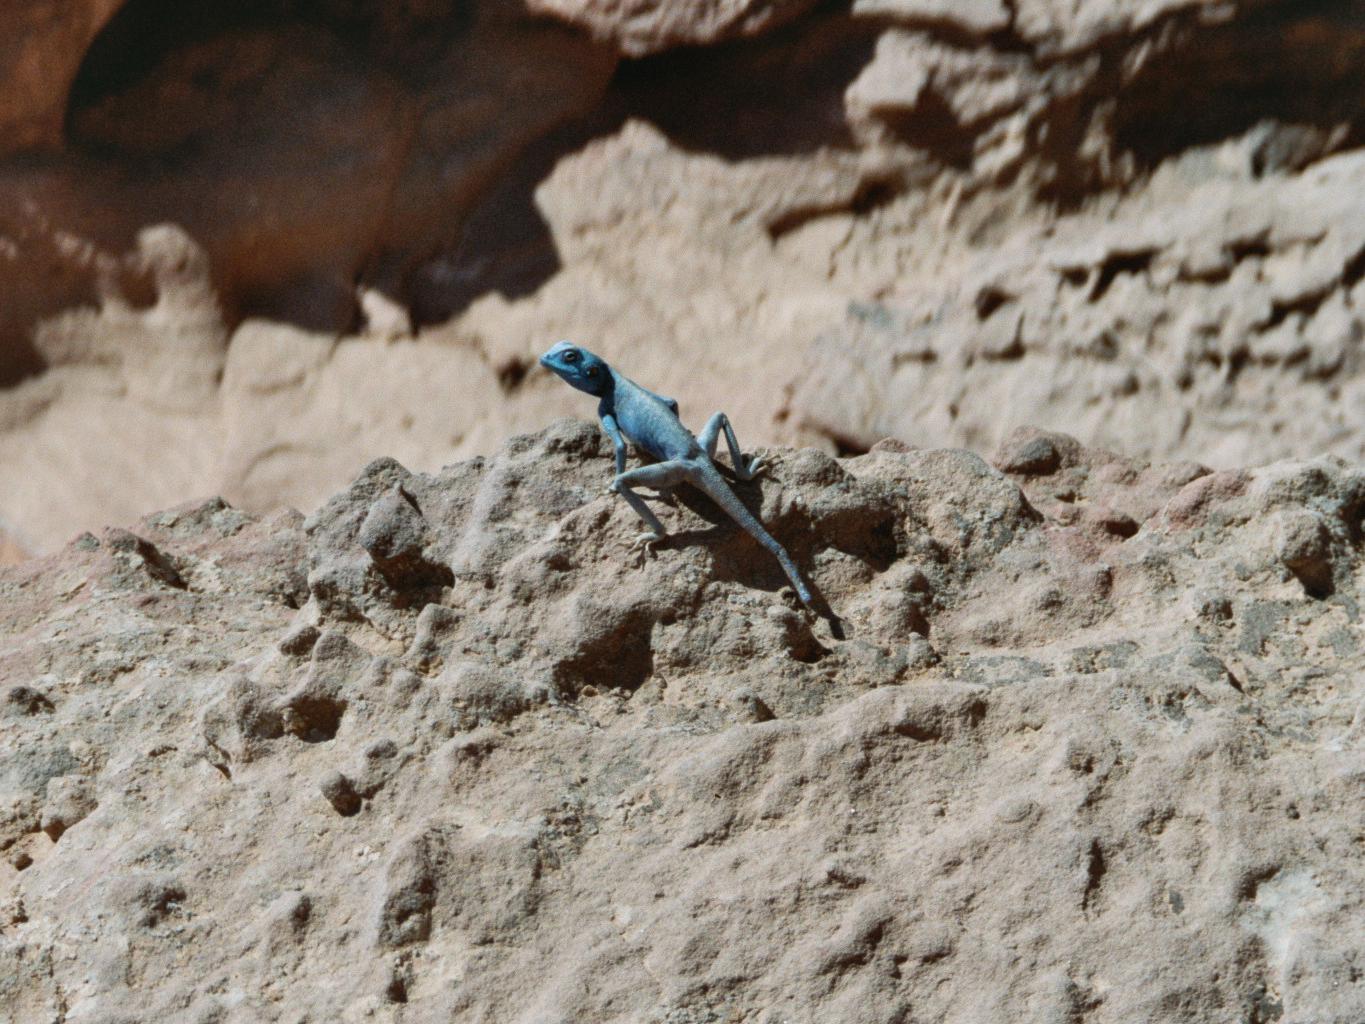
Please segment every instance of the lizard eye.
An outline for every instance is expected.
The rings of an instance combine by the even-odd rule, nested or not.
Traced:
[[[565,363],[572,364],[579,362],[579,353],[575,350],[570,350],[562,356]]]

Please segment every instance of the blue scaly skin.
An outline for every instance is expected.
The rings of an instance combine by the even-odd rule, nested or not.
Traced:
[[[686,481],[702,491],[776,557],[804,605],[813,607],[812,595],[791,557],[739,500],[713,462],[720,435],[723,430],[737,477],[744,482],[753,479],[763,468],[763,459],[746,457],[741,450],[732,427],[724,413],[715,413],[695,438],[679,420],[677,402],[648,391],[611,368],[604,360],[583,348],[561,340],[540,358],[540,363],[576,389],[599,398],[598,416],[614,447],[616,474],[608,490],[622,496],[652,531],[638,536],[634,546],[647,554],[666,534],[661,522],[633,488],[643,486],[663,490]],[[626,440],[660,461],[631,471],[626,471]]]

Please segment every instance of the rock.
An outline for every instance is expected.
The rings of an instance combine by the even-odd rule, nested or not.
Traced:
[[[320,792],[341,816],[350,816],[355,814],[361,809],[362,800],[350,779],[339,772],[329,772],[319,784]]]
[[[50,780],[64,776],[77,770],[80,764],[67,745],[48,741],[11,747],[0,760],[0,790],[16,795],[35,797],[44,792]]]
[[[300,891],[289,891],[277,897],[266,910],[264,915],[263,936],[269,955],[278,960],[304,944],[309,929],[313,922],[314,902],[308,893]]]
[[[46,789],[46,798],[41,811],[40,827],[54,843],[58,841],[66,831],[83,820],[98,807],[98,803],[87,779],[77,776],[63,776],[49,780]]]
[[[713,44],[755,35],[791,20],[815,5],[813,0],[635,0],[625,3],[596,0],[530,0],[529,8],[536,13],[551,15],[587,29],[594,38],[610,41],[629,57],[640,57],[675,47]]]
[[[991,51],[973,54],[951,45],[936,44],[923,34],[891,29],[878,38],[876,54],[843,96],[852,129],[859,138],[869,143],[908,142],[951,164],[972,159],[970,151],[962,148],[971,136],[970,127],[997,121],[1027,106],[1040,95],[1056,89],[1056,85],[1021,56]],[[992,31],[988,24],[999,19],[988,3],[944,13],[934,21],[974,34]],[[876,14],[875,9],[855,7],[855,14]]]
[[[1011,10],[1000,0],[854,0],[853,13],[857,16],[885,18],[917,24],[945,23],[975,35],[985,35],[1008,28],[1011,20]]]
[[[461,623],[461,615],[454,610],[439,604],[432,603],[423,607],[415,622],[415,638],[406,656],[417,669],[428,670],[439,667],[451,650],[453,639]]]
[[[499,671],[495,667],[479,661],[463,661],[447,666],[435,682],[455,706],[457,717],[469,720],[463,728],[472,728],[476,725],[509,721],[548,699],[548,692],[534,688],[515,675]]]
[[[1081,447],[1076,440],[1065,435],[1021,428],[1004,441],[992,460],[993,464],[1003,472],[1032,476],[1051,475],[1066,465],[1075,465]]]
[[[106,550],[125,557],[120,562],[126,569],[143,571],[156,582],[184,590],[186,584],[171,559],[150,542],[123,529],[112,528],[105,531],[101,543]]]
[[[425,526],[421,514],[408,494],[396,485],[372,506],[361,526],[359,542],[383,570],[397,574],[420,560],[425,538]]]
[[[286,729],[281,712],[270,704],[268,696],[249,678],[243,675],[235,675],[218,698],[203,711],[200,724],[201,733],[208,746],[208,762],[230,775],[232,762],[247,762],[263,753],[268,742],[282,736]]]
[[[1363,646],[1359,636],[1365,329],[1361,31],[1351,6],[1263,0],[859,0],[855,3],[469,3],[90,6],[16,11],[0,48],[0,122],[9,127],[0,178],[0,480],[0,598],[0,990],[13,1019],[246,1021],[376,1017],[509,1020],[1287,1020],[1358,1024]],[[545,377],[534,357],[559,336],[580,338],[644,384],[679,400],[689,426],[724,408],[748,451],[767,445],[769,474],[736,489],[818,585],[838,620],[797,610],[770,555],[688,488],[659,510],[673,536],[642,566],[625,557],[639,522],[602,489],[615,468],[589,401]]]
[[[187,895],[185,888],[175,876],[142,873],[141,877],[135,876],[120,880],[118,886],[120,894],[120,909],[139,927],[145,929],[155,928],[177,918],[184,912]]]
[[[281,640],[277,646],[281,653],[296,657],[300,657],[311,654],[321,634],[316,626],[307,622],[301,622],[293,627]]]
[[[1210,509],[1239,496],[1246,490],[1247,475],[1234,471],[1224,471],[1201,476],[1182,488],[1168,504],[1164,511],[1168,522],[1177,527],[1189,526],[1205,520],[1210,513]]]
[[[775,716],[769,706],[758,695],[747,689],[741,689],[733,696],[732,701],[745,720],[754,723],[760,723],[773,720]]]
[[[41,692],[31,687],[22,685],[13,687],[5,694],[4,706],[8,714],[26,716],[52,712],[54,708],[52,701]]]
[[[1321,593],[1330,589],[1333,576],[1331,536],[1321,516],[1305,510],[1281,519],[1277,525],[1276,554],[1280,561],[1303,582],[1306,589],[1313,593]]]
[[[448,569],[427,559],[423,551],[427,537],[425,522],[412,497],[403,490],[401,485],[396,485],[372,505],[361,525],[358,541],[368,553],[382,574],[396,587],[402,589],[427,583],[449,582],[451,574]]]
[[[739,490],[842,616],[838,624],[790,609],[769,554],[699,501],[661,509],[674,539],[640,568],[623,556],[637,527],[627,509],[598,496],[613,459],[592,428],[561,423],[482,458],[426,475],[381,459],[311,517],[254,517],[208,501],[0,575],[0,687],[20,694],[0,723],[0,837],[23,881],[25,943],[75,942],[78,957],[37,970],[1,951],[17,1005],[50,995],[53,976],[97,1014],[183,1004],[185,973],[257,972],[266,994],[305,991],[311,1014],[403,1001],[417,1013],[588,1020],[799,1002],[823,1019],[882,1019],[905,1008],[994,1019],[1018,1007],[1063,1021],[1096,1001],[1095,972],[1107,968],[1106,1012],[1139,1017],[1170,995],[1210,1021],[1275,989],[1286,1019],[1343,1020],[1338,990],[1305,979],[1340,970],[1358,863],[1344,856],[1360,800],[1350,772],[1365,654],[1353,631],[1365,473],[1331,456],[1218,472],[1125,458],[1043,430],[1017,434],[1022,446],[1047,441],[1046,472],[1003,473],[969,452],[883,444],[862,456],[771,450],[769,475]],[[390,553],[370,513],[398,485],[422,511],[422,557],[456,567],[438,602],[411,601],[380,577],[365,542]],[[1244,977],[1246,935],[1288,926],[1299,938]],[[299,609],[281,580],[326,576],[337,599]],[[139,539],[165,555],[192,588],[186,596],[146,571]],[[1026,968],[998,952],[1008,931],[1045,935]],[[473,965],[457,991],[439,980],[450,956]],[[582,956],[545,962],[540,943],[575,943]],[[1330,566],[1331,594],[1292,582]],[[129,986],[125,949],[153,968]],[[152,944],[197,934],[188,954]],[[1001,466],[1042,468],[1007,454]],[[252,1019],[270,1013],[248,993]]]
[[[1284,1018],[1348,1022],[1348,970],[1361,869],[1353,850],[1365,651],[1354,631],[1365,473],[1327,456],[1217,472],[1123,457],[1047,432],[1049,473],[1006,475],[968,452],[886,444],[858,457],[773,449],[770,474],[739,491],[827,596],[838,623],[790,608],[768,554],[699,501],[660,510],[674,538],[642,567],[625,557],[637,524],[599,491],[613,458],[591,428],[562,423],[431,475],[376,462],[307,521],[237,514],[212,502],[149,517],[131,531],[0,572],[0,692],[21,691],[0,720],[0,841],[24,893],[0,918],[31,950],[70,949],[74,959],[30,957],[1,947],[9,1006],[44,1006],[55,984],[97,1016],[189,1006],[193,978],[261,978],[252,1020],[303,1006],[314,1016],[404,1001],[413,1013],[541,1019],[690,1018],[795,1000],[819,1019],[886,1020],[911,1011],[991,1020],[1017,1010],[1064,1021],[1101,1004],[1117,1019],[1159,1015],[1176,1000],[1195,1021],[1263,1005],[1272,986]],[[373,574],[332,577],[345,603],[293,608],[278,583],[350,558],[371,561],[360,534],[397,477],[423,515],[426,556],[459,566],[438,603],[407,600]],[[176,560],[188,594],[119,559],[141,559],[138,537]],[[1293,933],[1292,949],[1266,944],[1248,974],[1246,937]],[[1027,965],[1000,951],[1005,934],[1036,935]],[[542,949],[569,943],[583,955],[545,960]],[[455,990],[440,964],[467,964]],[[1326,570],[1330,593],[1305,585]]]
[[[913,671],[921,671],[931,668],[939,663],[941,659],[926,637],[918,635],[911,635],[907,641],[906,656],[907,667]]]
[[[419,834],[404,841],[386,871],[386,883],[378,918],[377,943],[381,948],[394,948],[426,941],[432,932],[431,913],[434,906],[440,876],[437,861],[443,851],[440,832]]]
[[[243,508],[315,507],[378,451],[425,469],[492,450],[505,435],[590,409],[549,385],[533,361],[548,338],[578,334],[698,418],[724,407],[747,444],[820,444],[827,452],[861,452],[883,437],[990,452],[1028,422],[1147,458],[1197,458],[1222,468],[1322,450],[1359,460],[1362,356],[1361,151],[1347,129],[1361,118],[1357,28],[1344,8],[1308,9],[1288,2],[859,0],[858,4],[545,0],[535,18],[513,3],[277,5],[244,22],[231,6],[161,19],[147,47],[144,5],[98,3],[16,16],[9,38],[6,115],[15,151],[0,172],[0,467],[27,485],[0,493],[0,561],[57,551],[72,536],[201,494],[222,493]],[[777,366],[772,388],[751,387],[757,369]],[[257,90],[234,88],[241,69],[256,69]],[[623,49],[646,56],[614,75]],[[215,127],[245,124],[250,144]]]
[[[299,685],[282,699],[278,712],[282,730],[310,743],[326,742],[335,739],[350,704],[363,688],[372,660],[367,653],[338,632],[325,631],[313,646],[309,665]]]

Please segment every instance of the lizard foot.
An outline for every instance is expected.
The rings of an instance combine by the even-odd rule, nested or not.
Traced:
[[[746,480],[751,480],[756,478],[768,469],[767,458],[763,455],[748,458],[742,479]]]
[[[664,539],[664,535],[653,532],[646,532],[636,536],[631,545],[629,550],[639,554],[638,566],[642,567],[645,563],[654,553],[653,546]]]

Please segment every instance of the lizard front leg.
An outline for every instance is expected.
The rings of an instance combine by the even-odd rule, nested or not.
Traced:
[[[613,445],[613,449],[616,477],[626,472],[627,444],[618,424],[614,413],[599,407],[599,413],[602,425]],[[671,506],[676,506],[676,500],[671,489],[659,487],[659,498]],[[614,481],[604,489],[609,494],[616,494],[617,490]]]
[[[613,448],[615,471],[617,477],[625,472],[627,451],[625,439],[619,427],[615,414],[604,400],[599,406],[599,417],[603,428],[611,441]]]
[[[760,473],[765,466],[763,457],[748,457],[744,455],[739,445],[732,426],[725,413],[717,412],[710,418],[697,436],[699,444],[709,459],[714,460],[716,450],[721,432],[724,432],[736,476],[742,481],[751,480]]]

